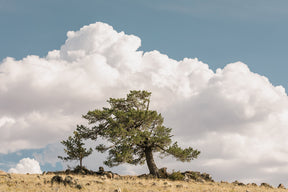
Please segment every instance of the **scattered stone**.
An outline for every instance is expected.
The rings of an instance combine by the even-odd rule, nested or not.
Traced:
[[[159,174],[159,178],[168,178],[167,167],[164,167],[158,170]]]
[[[157,184],[158,183],[154,182],[153,181],[152,186],[156,186]]]
[[[100,174],[104,173],[104,168],[100,166],[99,169],[98,173]]]
[[[141,174],[143,175],[139,175],[138,178],[151,179],[156,179],[157,177],[151,174]]]
[[[99,184],[104,184],[104,182],[102,181],[96,181],[98,180],[94,181],[94,183]]]
[[[121,188],[117,188],[119,189],[115,189],[114,192],[121,192]]]
[[[286,189],[283,184],[279,184],[278,187],[278,189]]]
[[[198,182],[202,182],[204,179],[204,182],[214,182],[214,181],[211,176],[212,175],[206,174],[208,173],[204,173],[189,171],[185,171],[187,172],[181,173],[185,176],[184,180],[190,179],[196,181],[198,180]]]
[[[170,183],[166,182],[163,183],[165,188],[169,187],[173,187],[172,186]]]
[[[104,174],[105,174],[107,178],[112,179],[113,178],[113,174],[110,172],[104,172]]]
[[[120,175],[115,173],[113,173],[113,179],[117,179],[116,180],[120,179]]]
[[[184,177],[184,181],[189,182],[190,180],[189,176],[185,173]]]
[[[245,184],[236,180],[233,182],[232,183],[232,184],[240,186],[245,186]]]
[[[250,183],[246,185],[249,186],[257,187],[259,186],[255,183]]]
[[[80,190],[84,187],[83,186],[79,184],[78,184],[74,187]]]
[[[260,187],[273,188],[272,186],[266,183],[261,183]]]
[[[100,178],[103,180],[106,180],[107,178],[107,176],[106,175],[102,175]]]
[[[80,181],[77,179],[75,179],[74,182],[76,184]]]
[[[183,188],[183,185],[182,184],[178,184],[177,186],[176,184],[176,188]]]
[[[64,180],[64,184],[66,187],[67,184],[71,186],[73,183],[73,178],[70,176],[66,176]]]
[[[93,171],[91,171],[86,168],[82,166],[77,166],[72,172],[71,170],[72,173],[84,175],[93,175]],[[69,171],[65,170],[70,173],[70,171],[68,170]]]
[[[61,176],[57,175],[55,176],[53,176],[51,180],[51,184],[53,185],[54,183],[58,183],[59,184],[63,183],[63,178]]]

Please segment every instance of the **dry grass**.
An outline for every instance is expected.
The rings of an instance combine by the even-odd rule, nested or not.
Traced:
[[[9,175],[0,174],[0,192],[39,192],[77,192],[81,191],[94,192],[113,192],[117,191],[126,192],[172,192],[176,191],[183,192],[254,192],[281,192],[288,191],[284,189],[268,188],[256,186],[238,186],[228,183],[202,183],[179,181],[174,181],[159,179],[141,179],[134,177],[125,177],[117,179],[107,179],[96,176],[90,176],[72,175],[73,181],[82,186],[82,189],[77,189],[75,184],[71,186],[62,184],[51,184],[51,178],[55,175],[42,175],[30,174],[32,175],[14,174]],[[66,174],[61,176],[65,178]]]

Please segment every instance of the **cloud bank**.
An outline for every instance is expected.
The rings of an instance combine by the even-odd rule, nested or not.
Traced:
[[[7,172],[11,173],[26,174],[26,173],[35,174],[41,174],[42,172],[40,167],[39,162],[34,159],[27,158],[23,158],[23,159],[19,161],[15,168],[12,168]]]
[[[201,150],[202,154],[198,159],[188,165],[165,161],[166,165],[176,168],[190,168],[211,172],[217,179],[260,180],[279,181],[282,176],[288,173],[287,129],[288,99],[284,87],[272,85],[267,78],[256,73],[251,72],[247,65],[241,62],[232,63],[215,72],[210,69],[208,65],[196,59],[185,58],[181,61],[177,61],[157,51],[146,52],[140,51],[141,41],[139,37],[115,31],[109,24],[97,23],[82,27],[79,31],[69,31],[64,45],[58,50],[50,51],[44,59],[34,55],[27,56],[21,60],[10,58],[4,59],[0,64],[0,153],[8,153],[23,149],[40,148],[63,139],[75,129],[75,125],[81,123],[81,116],[89,110],[102,107],[106,105],[105,101],[110,97],[124,97],[131,90],[145,89],[152,92],[151,106],[163,114],[166,126],[173,128],[175,137],[183,146],[191,146]]]

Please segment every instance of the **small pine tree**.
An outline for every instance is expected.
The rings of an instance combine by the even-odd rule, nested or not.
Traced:
[[[69,136],[67,140],[65,140],[61,141],[61,145],[62,144],[66,147],[64,150],[67,155],[67,157],[58,156],[58,158],[64,160],[64,161],[75,160],[79,160],[80,164],[80,167],[82,167],[82,162],[83,158],[89,156],[92,152],[92,148],[89,148],[88,150],[83,146],[86,145],[82,142],[82,138],[80,134],[76,131],[74,131],[73,134],[74,134],[73,137]]]

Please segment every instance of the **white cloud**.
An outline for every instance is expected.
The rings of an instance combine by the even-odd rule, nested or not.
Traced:
[[[16,166],[15,168],[10,168],[8,172],[10,173],[27,174],[25,173],[36,174],[41,174],[42,172],[40,167],[39,162],[34,159],[26,158],[22,158]]]
[[[273,86],[267,78],[251,71],[246,64],[239,62],[229,64],[224,68],[213,72],[208,65],[196,59],[186,58],[180,61],[176,61],[157,51],[145,52],[137,51],[141,44],[141,40],[135,36],[117,32],[109,25],[102,23],[96,23],[84,27],[77,31],[68,32],[66,42],[60,49],[49,52],[45,58],[31,55],[18,61],[12,58],[5,58],[0,65],[0,128],[0,147],[0,153],[6,153],[23,149],[40,148],[52,143],[59,142],[75,129],[75,125],[81,123],[81,114],[85,114],[89,110],[103,107],[109,97],[123,97],[132,89],[144,89],[152,92],[151,106],[163,114],[167,126],[173,128],[173,133],[182,145],[194,147],[200,149],[202,153],[198,160],[192,162],[191,168],[209,171],[216,174],[216,178],[231,178],[235,177],[264,179],[272,172],[280,169],[287,170],[286,166],[288,157],[287,144],[287,131],[288,99],[283,86]],[[183,168],[188,164],[171,163],[167,161],[166,165]],[[248,174],[244,171],[253,167],[255,171]],[[55,162],[52,158],[48,158],[50,162]],[[52,152],[47,151],[50,157]]]

